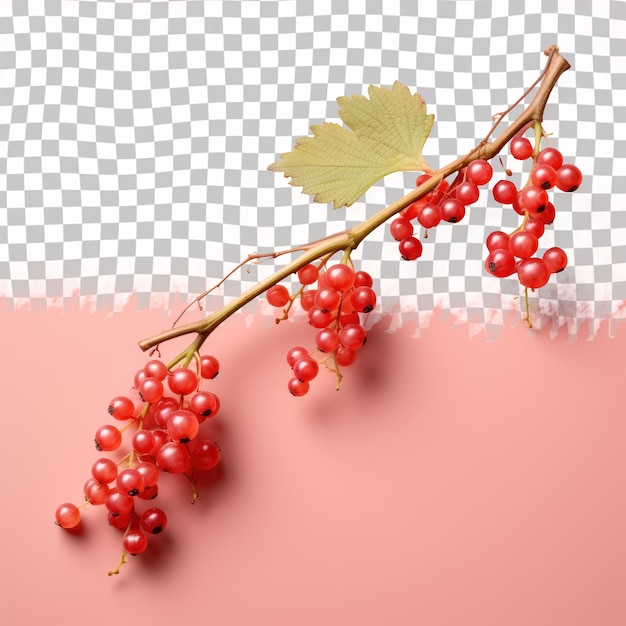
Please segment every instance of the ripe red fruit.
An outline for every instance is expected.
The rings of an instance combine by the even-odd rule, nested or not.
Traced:
[[[157,534],[163,531],[167,525],[167,517],[164,511],[156,507],[152,507],[145,510],[140,517],[140,525],[143,530],[151,534]]]
[[[390,227],[390,234],[396,241],[400,241],[404,239],[413,235],[414,229],[413,224],[407,219],[403,217],[398,217],[391,222]]]
[[[298,271],[297,274],[299,280],[302,285],[307,285],[315,283],[318,279],[319,273],[318,269],[312,264],[307,264]]]
[[[203,355],[200,359],[200,374],[202,378],[207,379],[214,379],[218,375],[219,371],[219,362],[217,358],[211,355]]]
[[[517,197],[518,190],[514,183],[508,180],[499,180],[494,186],[492,193],[495,200],[502,204],[512,204]]]
[[[369,287],[362,286],[356,288],[350,297],[350,301],[356,312],[369,313],[374,309],[376,302],[376,293]]]
[[[532,184],[546,189],[550,189],[556,184],[557,178],[557,171],[552,166],[545,164],[537,164],[531,171],[530,177]]]
[[[301,358],[294,364],[293,369],[294,376],[299,380],[303,382],[308,382],[312,380],[317,376],[319,369],[319,365],[316,360],[309,356],[305,356]]]
[[[528,158],[532,155],[532,146],[528,138],[522,137],[517,137],[512,140],[510,144],[510,152],[512,156],[516,159],[520,160],[524,160]]]
[[[439,205],[432,203],[428,203],[420,208],[417,218],[420,225],[427,229],[435,227],[440,223],[443,217],[442,211]]]
[[[63,528],[69,529],[77,527],[79,525],[81,518],[79,509],[73,503],[64,503],[58,507],[55,513],[55,519],[57,524]]]
[[[294,377],[288,381],[288,389],[290,393],[294,396],[299,397],[305,395],[308,391],[310,386],[309,382],[300,380]]]
[[[168,375],[168,382],[170,390],[175,394],[180,395],[186,395],[194,391],[198,385],[198,377],[191,369],[182,367],[174,370]]]
[[[480,193],[476,184],[470,180],[466,180],[458,185],[455,190],[455,198],[465,206],[473,204],[478,200]]]
[[[274,285],[268,289],[266,295],[267,301],[271,306],[278,307],[282,307],[286,306],[290,299],[290,295],[288,289],[283,285]]]
[[[519,258],[526,259],[531,257],[538,250],[538,240],[536,236],[530,232],[525,230],[523,231],[519,231],[511,235],[509,241],[509,249],[514,256]]]
[[[345,264],[339,263],[327,268],[326,275],[327,283],[329,287],[337,291],[342,292],[353,286],[355,272],[351,267]],[[396,218],[400,220],[404,218]]]
[[[550,165],[553,169],[558,170],[563,163],[563,157],[561,153],[558,149],[551,147],[547,147],[540,151],[538,156],[537,163],[539,165]]]
[[[539,213],[544,210],[549,200],[547,192],[543,187],[539,187],[535,185],[529,185],[522,190],[520,199],[522,207],[526,210],[532,213]]]
[[[191,458],[192,464],[195,469],[207,471],[216,467],[219,463],[221,454],[219,446],[213,441],[207,439],[199,441],[192,451]]]
[[[546,250],[542,257],[548,269],[551,273],[556,273],[562,271],[567,265],[568,259],[566,254],[560,247],[553,247],[547,250]]]
[[[498,249],[508,249],[509,245],[509,235],[502,231],[494,231],[487,237],[486,244],[489,251],[492,252]]]
[[[493,170],[489,162],[484,159],[476,159],[467,166],[466,173],[467,179],[478,185],[483,185],[489,182],[492,178]]]
[[[125,420],[131,418],[133,415],[135,407],[133,402],[128,397],[122,396],[114,397],[109,404],[108,413],[118,420]]]
[[[485,269],[494,276],[501,278],[510,276],[515,270],[516,261],[512,253],[507,249],[498,249],[491,252],[488,256],[485,262]]]
[[[448,198],[441,203],[442,219],[450,223],[456,223],[463,219],[465,212],[465,208],[462,202],[455,198]]]
[[[190,468],[190,456],[189,452],[184,444],[177,442],[168,442],[163,445],[157,454],[156,459],[158,466],[163,470],[173,474],[181,474]]]
[[[521,261],[517,268],[518,279],[523,286],[532,289],[537,289],[544,286],[548,281],[550,276],[550,272],[546,263],[543,259],[535,258],[530,258]]]
[[[579,168],[571,164],[564,164],[557,171],[557,177],[556,186],[560,189],[567,192],[573,192],[579,187],[582,182],[583,177]]]
[[[401,255],[403,259],[408,260],[415,260],[421,256],[423,251],[423,247],[421,241],[414,237],[409,237],[399,242],[399,250]]]

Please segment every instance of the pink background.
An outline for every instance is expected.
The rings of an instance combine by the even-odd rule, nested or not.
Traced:
[[[105,575],[119,560],[121,534],[107,526],[102,509],[87,510],[82,534],[72,535],[53,525],[54,509],[64,500],[78,501],[96,455],[92,440],[96,427],[111,420],[105,411],[111,397],[126,392],[135,371],[146,362],[135,341],[166,327],[169,320],[158,311],[128,311],[114,316],[77,309],[69,313],[4,312],[0,317],[4,363],[2,374],[3,430],[0,472],[3,493],[1,593],[2,614],[6,624],[65,623],[95,626],[123,623],[167,624],[180,623],[285,625],[408,624],[483,626],[622,625],[626,623],[626,423],[623,410],[626,333],[621,326],[613,339],[602,329],[595,341],[550,339],[547,331],[530,331],[521,324],[509,325],[496,342],[468,338],[467,327],[436,319],[418,340],[410,327],[388,334],[385,320],[374,328],[358,362],[347,371],[342,391],[335,392],[333,375],[322,373],[305,399],[287,395],[288,368],[283,356],[291,345],[311,343],[312,331],[303,322],[275,326],[267,319],[238,316],[217,332],[207,346],[222,361],[222,372],[212,387],[222,398],[222,412],[211,425],[211,433],[223,448],[223,465],[201,487],[201,499],[192,508],[186,482],[181,477],[164,477],[161,504],[169,513],[170,527],[153,541],[148,553],[132,559],[116,578]]]

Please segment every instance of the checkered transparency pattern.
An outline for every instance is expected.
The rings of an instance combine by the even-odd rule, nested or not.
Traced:
[[[10,305],[63,306],[77,298],[100,308],[121,309],[133,294],[139,306],[172,307],[211,286],[251,252],[291,247],[349,227],[405,194],[414,184],[415,175],[395,174],[380,182],[352,207],[338,211],[316,204],[266,167],[318,122],[337,121],[337,96],[366,93],[368,84],[387,85],[399,80],[423,96],[437,119],[424,154],[434,168],[469,150],[490,129],[492,116],[516,100],[546,63],[541,51],[555,42],[574,67],[561,78],[546,109],[545,127],[558,147],[586,173],[585,183],[575,194],[556,193],[557,219],[541,244],[562,246],[570,255],[571,265],[530,298],[536,320],[577,333],[589,322],[592,334],[603,320],[620,314],[626,295],[626,92],[625,53],[626,2],[455,0],[419,3],[406,0],[306,0],[142,1],[0,0],[0,293]],[[401,261],[387,230],[381,227],[354,253],[355,262],[378,278],[382,310],[397,312],[397,323],[416,312],[423,324],[437,308],[493,335],[511,310],[520,311],[518,281],[492,279],[483,269],[487,233],[517,227],[519,217],[484,193],[462,223],[437,227],[429,233],[423,257],[417,263]],[[272,271],[271,262],[234,275],[206,304],[213,309]]]

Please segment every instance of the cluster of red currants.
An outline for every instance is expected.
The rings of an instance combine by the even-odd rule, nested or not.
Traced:
[[[582,173],[575,165],[564,163],[562,154],[556,148],[546,147],[535,156],[527,182],[521,190],[510,180],[499,180],[493,188],[493,197],[499,203],[511,206],[523,219],[522,224],[511,234],[498,231],[491,233],[486,241],[489,254],[485,262],[485,270],[497,277],[508,277],[515,273],[524,288],[536,289],[545,285],[552,274],[564,270],[568,261],[566,253],[560,247],[553,247],[545,251],[541,257],[534,256],[539,247],[539,238],[544,234],[545,226],[554,222],[555,208],[549,198],[548,190],[554,188],[569,192],[576,190],[582,182]],[[436,226],[442,221],[453,223],[460,221],[464,216],[466,207],[476,202],[480,193],[479,187],[486,184],[492,179],[493,169],[489,162],[483,159],[476,159],[460,171],[452,184],[442,180],[433,191],[404,209],[390,224],[390,233],[399,244],[399,252],[404,259],[414,260],[420,257],[423,251],[422,242],[415,236],[414,219],[424,230]],[[531,142],[521,134],[510,142],[510,154],[517,160],[530,159],[535,154]],[[416,185],[420,186],[430,178],[430,174],[423,174],[416,179]]]
[[[267,302],[274,307],[285,307],[299,295],[300,305],[307,312],[309,324],[318,330],[315,338],[316,348],[311,351],[299,345],[288,350],[287,363],[292,368],[293,376],[288,383],[289,392],[295,396],[303,396],[308,392],[310,383],[318,374],[320,361],[339,376],[339,368],[354,364],[358,351],[366,342],[366,331],[361,322],[361,315],[373,311],[377,300],[372,278],[366,271],[355,271],[349,264],[337,263],[324,270],[308,263],[298,271],[298,278],[302,286],[296,295],[292,296],[284,285],[275,285],[267,291]],[[322,355],[321,359],[316,358],[317,353]]]
[[[96,460],[91,467],[91,476],[84,485],[84,502],[79,506],[66,502],[57,508],[55,518],[58,525],[67,529],[77,528],[81,521],[81,509],[89,505],[103,505],[110,525],[124,532],[121,566],[127,555],[136,555],[145,551],[148,545],[148,536],[162,532],[167,525],[167,515],[161,508],[148,505],[141,507],[140,501],[153,501],[159,494],[158,484],[161,472],[186,475],[193,490],[193,502],[199,496],[194,481],[194,471],[206,471],[216,467],[220,459],[220,447],[211,439],[201,437],[201,424],[219,413],[220,405],[218,396],[211,392],[201,389],[202,381],[215,378],[219,372],[219,364],[215,356],[197,356],[196,368],[180,367],[168,371],[167,366],[160,360],[151,360],[135,374],[133,387],[127,395],[114,397],[109,403],[108,414],[123,425],[106,424],[97,429],[94,440],[98,452],[122,452],[124,435],[127,431],[132,432],[129,451],[118,461],[104,455]],[[108,574],[119,573],[119,567]]]
[[[457,223],[465,217],[466,207],[476,202],[480,194],[479,186],[488,183],[493,173],[491,165],[485,159],[477,159],[461,170],[451,185],[446,180],[442,180],[432,192],[402,210],[396,218],[390,223],[390,234],[399,244],[399,252],[404,260],[415,260],[421,256],[423,251],[422,243],[415,235],[414,220],[425,230],[433,228],[442,222]],[[431,174],[425,173],[416,178],[417,187],[430,180]]]
[[[564,270],[568,261],[566,253],[559,247],[552,247],[545,251],[541,257],[534,256],[539,247],[539,239],[545,231],[545,226],[551,224],[555,217],[555,208],[547,192],[554,187],[567,192],[576,191],[582,182],[582,173],[575,165],[563,163],[563,157],[560,151],[552,147],[545,147],[534,159],[526,185],[520,191],[511,180],[498,180],[493,189],[493,197],[499,203],[512,206],[515,211],[524,218],[522,224],[511,234],[498,231],[491,233],[487,239],[488,256],[485,262],[485,269],[494,276],[502,278],[517,274],[518,279],[525,288],[536,289],[544,286],[552,274]],[[533,149],[529,140],[522,136],[513,139],[510,145],[511,156],[519,160],[527,160],[533,156]]]

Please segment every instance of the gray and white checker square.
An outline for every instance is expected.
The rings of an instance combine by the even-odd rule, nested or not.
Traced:
[[[355,205],[339,211],[316,203],[266,167],[321,121],[338,121],[337,96],[366,93],[369,84],[390,86],[397,79],[424,97],[436,121],[424,154],[434,168],[468,151],[490,130],[492,116],[508,107],[534,81],[546,62],[542,50],[555,43],[573,67],[558,82],[545,112],[544,126],[554,144],[585,173],[584,185],[575,194],[555,193],[557,219],[540,243],[563,246],[571,265],[530,297],[536,324],[591,335],[610,317],[612,331],[625,310],[626,288],[626,2],[615,0],[438,1],[384,0],[268,0],[182,1],[0,0],[0,295],[9,306],[63,307],[74,300],[117,311],[133,296],[140,307],[173,307],[210,287],[251,252],[288,248],[352,226],[408,192],[414,185],[415,173],[394,174],[374,186]],[[518,281],[488,277],[483,267],[486,237],[492,230],[516,228],[519,218],[484,191],[461,223],[431,229],[419,262],[402,261],[386,227],[378,229],[354,254],[355,262],[378,278],[381,311],[426,321],[437,311],[455,316],[494,337],[510,314],[521,316]],[[269,262],[235,275],[206,304],[214,309],[273,270]],[[503,172],[495,159],[496,176]]]

